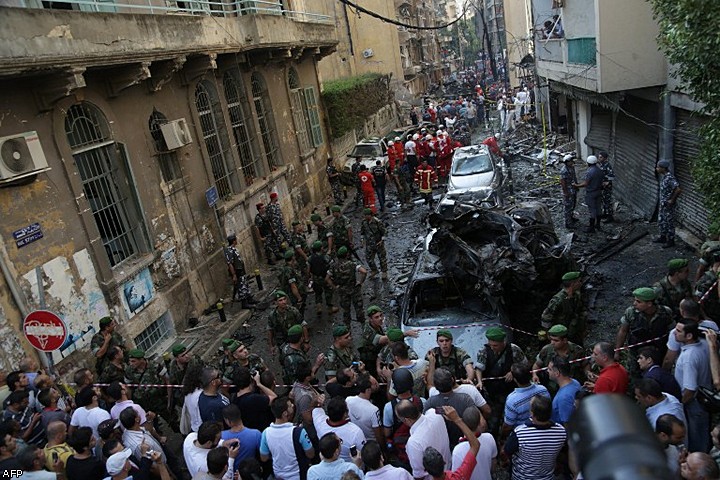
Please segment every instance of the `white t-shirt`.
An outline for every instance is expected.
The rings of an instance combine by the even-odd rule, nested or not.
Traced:
[[[352,463],[352,459],[349,452],[351,446],[355,445],[359,453],[365,443],[365,436],[362,430],[356,425],[350,421],[338,426],[331,426],[328,422],[328,417],[322,408],[318,407],[313,409],[312,413],[313,421],[317,434],[318,438],[322,438],[326,433],[334,432],[342,441],[340,454],[339,458]]]
[[[346,401],[349,411],[349,416],[352,422],[362,430],[366,440],[370,440],[375,439],[374,428],[380,427],[380,416],[379,409],[368,400],[357,396],[349,396]]]
[[[410,436],[406,445],[406,450],[412,470],[412,474],[414,478],[430,478],[424,468],[422,460],[425,449],[430,446],[436,449],[442,456],[445,461],[446,469],[451,465],[451,455],[449,447],[449,440],[445,421],[442,416],[436,414],[432,408],[426,412],[414,423],[410,429]]]
[[[480,448],[476,457],[477,463],[469,480],[492,480],[491,469],[492,465],[492,461],[497,455],[497,446],[494,437],[488,433],[482,433],[479,438],[480,444]],[[456,446],[452,453],[452,471],[460,467],[466,454],[470,449],[469,441],[463,441]]]
[[[144,425],[146,423],[147,419],[145,410],[139,405],[135,403],[131,400],[127,400],[118,402],[111,408],[110,415],[112,419],[118,419],[122,411],[129,407],[131,407],[137,412],[140,417],[140,425]],[[122,427],[124,431],[124,427],[120,426]]]
[[[474,385],[466,384],[462,384],[452,391],[456,393],[464,393],[470,396],[477,407],[481,408],[488,403],[487,402]],[[429,391],[429,398],[439,394],[439,391],[435,387],[431,387]]]
[[[201,472],[207,472],[207,456],[211,449],[201,448],[195,445],[195,440],[197,440],[197,432],[193,432],[188,434],[183,443],[183,454],[188,471],[191,476],[194,477]],[[228,480],[232,479],[233,474],[234,462],[234,458],[229,458],[228,463],[228,470],[222,478]],[[218,445],[222,445],[222,440]]]
[[[70,425],[76,427],[90,427],[97,442],[101,440],[97,430],[98,425],[103,421],[111,418],[109,413],[105,410],[99,407],[88,409],[85,407],[81,407],[76,409],[72,416]]]

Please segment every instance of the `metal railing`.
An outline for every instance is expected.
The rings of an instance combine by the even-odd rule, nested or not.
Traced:
[[[252,0],[124,0],[117,1],[112,0],[21,0],[21,6],[25,8],[36,8],[70,10],[89,12],[150,14],[166,14],[207,15],[227,17],[237,17],[249,15],[272,15],[288,17],[296,21],[320,23],[334,23],[334,19],[329,15],[304,11],[288,10],[284,8],[282,1]]]

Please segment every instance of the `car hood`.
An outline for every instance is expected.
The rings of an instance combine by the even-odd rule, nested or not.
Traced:
[[[362,157],[360,163],[366,166],[369,170],[373,167],[375,167],[378,160],[384,165],[386,157],[381,156],[377,157]],[[355,162],[355,158],[350,158],[345,162],[344,167],[345,172],[352,172],[352,166]]]
[[[451,175],[449,180],[448,187],[448,191],[459,189],[482,188],[488,188],[492,186],[493,181],[495,174],[493,170],[489,172],[467,175],[460,176],[456,175]]]
[[[443,324],[454,325],[450,329],[453,336],[453,344],[469,353],[474,363],[476,360],[477,352],[481,350],[487,342],[485,332],[493,326],[501,326],[500,322],[489,322],[485,321],[481,323],[456,326],[459,319],[455,320],[452,312],[442,312]],[[406,337],[406,342],[417,354],[420,358],[424,358],[425,354],[432,348],[437,347],[437,332],[442,326],[435,328],[421,329],[418,333],[418,338]],[[413,327],[403,325],[403,330],[407,330]],[[467,315],[466,313],[461,321],[467,321]]]

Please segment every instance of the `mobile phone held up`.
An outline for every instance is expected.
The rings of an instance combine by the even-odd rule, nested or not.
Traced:
[[[358,453],[356,445],[351,445],[349,449],[350,456],[353,457],[357,456],[357,452]]]

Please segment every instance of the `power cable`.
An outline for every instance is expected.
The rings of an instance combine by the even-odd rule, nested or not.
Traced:
[[[396,20],[385,17],[377,13],[360,6],[349,0],[338,0],[342,3],[358,11],[380,20],[384,22],[409,29],[420,30],[440,30],[448,27],[456,23],[463,18],[463,16],[467,10],[468,3],[466,3],[460,16],[454,20],[446,24],[437,26],[417,26],[400,22]]]

